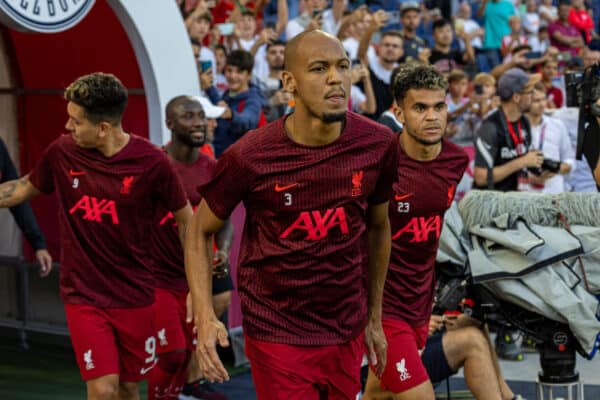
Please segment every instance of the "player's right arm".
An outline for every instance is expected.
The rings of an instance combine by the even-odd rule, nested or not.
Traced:
[[[22,203],[39,194],[40,192],[30,181],[28,175],[17,179],[5,182],[0,185],[0,208],[10,208]]]
[[[228,374],[217,354],[216,347],[217,342],[222,346],[228,346],[227,330],[215,315],[212,303],[212,251],[213,235],[221,229],[225,222],[214,214],[204,199],[191,219],[187,231],[184,250],[186,274],[192,298],[192,304],[194,319],[198,334],[197,343],[197,354],[200,367],[206,379],[212,382],[222,382],[229,379]]]

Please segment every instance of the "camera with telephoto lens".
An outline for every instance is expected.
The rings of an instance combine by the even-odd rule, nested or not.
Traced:
[[[528,171],[537,176],[540,176],[544,171],[548,171],[554,173],[558,173],[560,169],[561,163],[560,161],[555,160],[547,158],[544,158],[543,161],[542,166],[539,168],[528,168]]]

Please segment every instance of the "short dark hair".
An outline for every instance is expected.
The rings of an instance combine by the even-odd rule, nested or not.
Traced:
[[[450,21],[446,19],[439,19],[434,22],[432,26],[432,31],[435,32],[435,31],[444,27],[448,25],[450,26],[452,25]]]
[[[399,38],[403,40],[403,36],[401,32],[397,30],[390,30],[383,32],[381,35],[381,39],[382,39],[387,36],[395,37]]]
[[[227,59],[227,65],[235,66],[242,71],[246,71],[252,73],[253,68],[254,64],[254,58],[251,53],[244,50],[235,50],[228,54]]]
[[[67,87],[64,93],[64,98],[68,101],[73,103],[83,108],[85,112],[85,117],[93,123],[97,124],[103,121],[107,121],[114,125],[120,124],[123,113],[127,104],[128,98],[127,90],[118,78],[111,74],[98,72],[79,77]]]
[[[212,14],[208,11],[207,11],[205,12],[204,12],[197,17],[198,19],[202,19],[206,21],[211,24],[212,24],[213,18]]]
[[[213,45],[213,49],[211,50],[216,51],[218,49],[223,50],[226,55],[228,54],[228,50],[226,46],[220,43],[218,43]]]
[[[267,53],[269,49],[274,46],[281,46],[285,47],[286,46],[286,42],[278,39],[267,43],[266,49]]]
[[[413,63],[407,63],[397,68],[394,79],[392,83],[392,88],[395,99],[398,105],[404,100],[409,90],[413,89],[416,90],[422,89],[435,90],[441,90],[446,91],[448,88],[448,80],[432,66],[415,62]]]
[[[242,16],[251,16],[249,17],[255,18],[256,15],[255,12],[250,9],[246,8],[242,10],[241,15]]]

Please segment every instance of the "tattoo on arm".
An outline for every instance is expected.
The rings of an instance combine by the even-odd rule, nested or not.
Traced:
[[[16,191],[19,186],[24,186],[28,184],[28,177],[27,176],[14,180],[10,181],[0,184],[0,208],[10,207],[19,203],[13,204],[14,200],[13,197]]]

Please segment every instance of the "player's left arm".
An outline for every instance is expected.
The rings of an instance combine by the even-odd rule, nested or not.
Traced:
[[[173,215],[176,221],[179,235],[182,246],[186,245],[185,244],[185,238],[187,227],[193,215],[193,211],[188,201],[185,206],[178,210],[173,212]]]
[[[367,212],[369,261],[368,268],[368,323],[365,336],[370,362],[376,369],[377,375],[381,376],[385,367],[387,343],[381,323],[383,290],[388,267],[391,249],[391,229],[388,214],[388,202],[370,206]]]

